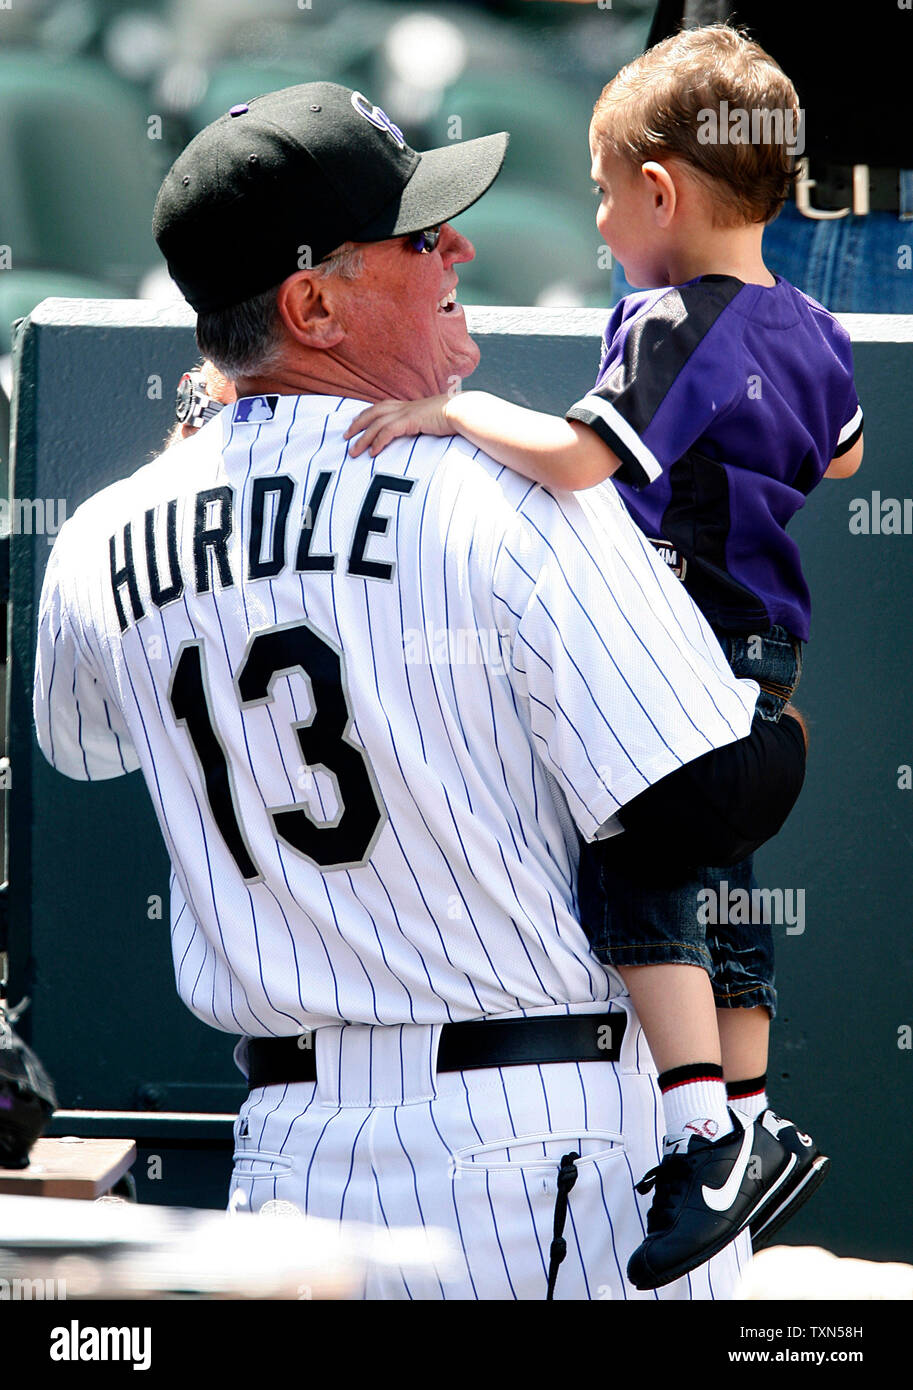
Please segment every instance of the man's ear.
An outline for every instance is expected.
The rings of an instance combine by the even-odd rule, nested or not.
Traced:
[[[335,303],[331,283],[303,271],[294,273],[280,286],[277,296],[277,311],[286,329],[296,342],[313,349],[325,350],[336,346],[344,336],[344,330],[335,314]]]
[[[670,223],[678,201],[675,181],[665,166],[655,161],[648,161],[641,165],[641,176],[649,183],[653,206],[654,217],[658,226],[664,228]]]

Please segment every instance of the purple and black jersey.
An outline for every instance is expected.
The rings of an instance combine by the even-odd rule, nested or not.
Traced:
[[[607,322],[601,369],[594,388],[567,412],[567,418],[590,425],[623,462],[614,480],[636,522],[650,538],[671,547],[687,588],[714,628],[723,633],[762,632],[777,624],[804,641],[809,635],[810,600],[797,548],[784,529],[834,458],[850,449],[862,433],[862,416],[854,386],[850,336],[824,308],[780,278],[769,288],[722,275],[707,275],[680,286],[633,293],[618,303]]]

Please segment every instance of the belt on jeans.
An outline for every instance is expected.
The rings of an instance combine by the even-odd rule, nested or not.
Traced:
[[[839,165],[816,161],[811,167],[808,157],[797,161],[797,176],[794,186],[794,196],[799,211],[806,217],[822,220],[839,218],[849,214],[864,215],[873,211],[899,212],[901,207],[900,186],[901,169],[888,167],[873,167],[865,164]],[[810,195],[811,189],[815,190],[813,207]]]
[[[512,1019],[491,1019],[443,1024],[438,1049],[437,1072],[452,1072],[482,1068],[559,1062],[618,1061],[627,1021],[626,1012],[619,1010],[613,1012]],[[315,1032],[307,1032],[292,1037],[248,1039],[248,1089],[304,1081],[316,1081]]]

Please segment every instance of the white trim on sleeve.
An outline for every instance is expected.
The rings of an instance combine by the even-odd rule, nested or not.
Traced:
[[[587,410],[598,416],[608,426],[619,441],[636,459],[650,483],[661,476],[662,468],[652,452],[631,425],[613,405],[597,394],[589,393],[571,409]]]
[[[843,426],[838,437],[837,446],[838,448],[850,438],[858,429],[862,422],[863,414],[861,406],[857,406],[857,410],[851,419]]]

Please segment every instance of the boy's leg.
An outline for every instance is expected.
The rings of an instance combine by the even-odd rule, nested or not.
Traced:
[[[784,1176],[789,1160],[776,1136],[728,1109],[722,1075],[714,1000],[709,978],[712,962],[706,943],[707,922],[716,920],[711,904],[719,899],[721,870],[679,868],[657,859],[654,845],[642,848],[626,833],[625,844],[582,848],[579,884],[581,920],[598,957],[618,970],[626,981],[659,1067],[671,1063],[659,1076],[667,1132],[661,1163],[644,1177],[637,1190],[654,1194],[645,1238],[628,1263],[628,1276],[638,1289],[660,1288],[694,1268],[742,1231]]]
[[[646,1035],[659,1075],[667,1138],[697,1132],[714,1139],[729,1133],[732,1127],[724,1081],[716,1010],[709,974],[700,966],[675,962],[617,967],[627,987]]]
[[[579,893],[581,921],[599,958],[617,969],[629,990],[659,1073],[668,1137],[694,1132],[718,1138],[733,1130],[723,1080],[714,998],[709,975],[713,967],[705,939],[704,872],[660,859],[655,845],[627,832],[616,841],[581,846]]]
[[[770,1024],[770,1013],[764,1005],[742,1008],[717,1008],[716,1016],[724,1076],[728,1084],[736,1084],[747,1079],[764,1075],[767,1071]]]
[[[720,1035],[712,986],[707,971],[701,966],[677,963],[619,966],[618,971],[627,986],[648,1039],[652,1055],[660,1073],[704,1060],[721,1065]]]
[[[750,858],[727,870],[729,903],[718,912],[716,925],[709,927],[707,944],[714,963],[714,989],[722,1058],[728,1096],[733,1109],[754,1120],[757,1126],[775,1137],[787,1159],[783,1179],[756,1212],[749,1226],[755,1249],[768,1243],[777,1230],[791,1217],[824,1180],[829,1163],[811,1138],[790,1121],[775,1114],[769,1107],[766,1085],[770,1021],[776,1012],[776,992],[774,988],[772,933],[754,875]],[[732,911],[738,894],[751,906],[747,921]]]
[[[768,1050],[770,1027],[770,1015],[766,1007],[758,1005],[748,1008],[719,1008],[717,1012],[723,1071],[729,1103],[736,1109],[753,1119],[761,1115],[768,1108],[767,1085]]]

